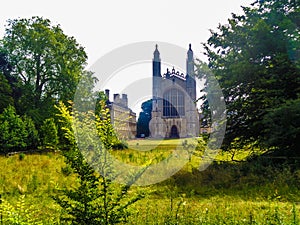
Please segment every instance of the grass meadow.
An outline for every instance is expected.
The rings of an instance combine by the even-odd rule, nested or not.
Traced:
[[[133,187],[133,191],[144,191],[146,197],[139,201],[130,209],[131,213],[127,224],[300,224],[300,169],[297,161],[287,164],[277,160],[271,160],[267,158],[258,158],[254,160],[245,160],[250,154],[246,151],[236,151],[233,158],[233,152],[226,153],[220,152],[207,169],[200,172],[198,168],[201,161],[201,150],[196,149],[189,161],[180,171],[163,182],[143,187]],[[0,167],[1,221],[10,216],[28,217],[32,219],[32,224],[60,224],[59,220],[61,211],[51,197],[57,189],[65,187],[71,188],[75,186],[77,181],[75,176],[71,174],[62,157],[59,153],[47,153],[43,154],[0,156]],[[142,165],[150,161],[156,163],[168,158],[177,147],[188,150],[193,146],[193,142],[187,139],[188,147],[182,147],[182,140],[172,140],[158,141],[145,139],[129,141],[129,150],[117,150],[111,153],[119,160],[134,165]]]

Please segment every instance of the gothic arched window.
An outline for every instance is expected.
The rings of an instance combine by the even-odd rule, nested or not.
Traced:
[[[185,112],[184,107],[184,95],[180,90],[176,89],[172,89],[167,91],[163,94],[163,116],[170,117],[175,117],[184,116]]]

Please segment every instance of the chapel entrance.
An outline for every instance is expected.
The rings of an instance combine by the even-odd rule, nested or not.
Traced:
[[[179,138],[179,135],[177,127],[176,127],[174,124],[171,128],[170,138]]]

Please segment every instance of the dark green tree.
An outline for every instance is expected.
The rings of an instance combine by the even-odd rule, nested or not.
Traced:
[[[291,100],[286,102],[281,105],[274,107],[274,109],[270,109],[264,118],[263,122],[265,126],[264,133],[264,142],[266,146],[270,147],[275,146],[278,150],[277,149],[278,154],[283,154],[291,156],[299,156],[300,154],[300,98],[295,100]]]
[[[43,124],[40,129],[40,132],[41,144],[43,148],[54,149],[57,147],[59,139],[58,136],[58,131],[55,122],[53,118],[49,118],[45,120],[44,120]]]
[[[266,133],[275,131],[266,126],[266,119],[270,119],[275,116],[274,112],[280,113],[285,107],[286,102],[295,100],[299,98],[300,90],[299,62],[300,62],[299,52],[300,46],[299,18],[300,6],[297,1],[283,0],[266,0],[264,1],[257,1],[249,7],[243,7],[244,13],[243,15],[232,14],[232,18],[229,19],[227,25],[220,25],[217,32],[211,31],[211,36],[208,41],[204,44],[209,61],[209,67],[217,78],[222,89],[225,99],[227,107],[227,129],[223,147],[230,148],[230,144],[234,141],[243,145],[249,143],[255,143],[263,146],[279,148],[278,143],[266,141]],[[293,122],[286,117],[283,121]],[[298,115],[295,111],[295,107],[292,111]]]
[[[34,121],[29,117],[25,115],[25,116],[22,117],[22,119],[24,123],[25,128],[27,132],[26,143],[26,149],[29,150],[36,150],[40,143],[39,139],[39,135],[38,131],[35,126]]]
[[[151,99],[144,102],[143,102],[141,106],[142,110],[139,115],[139,117],[137,123],[137,134],[138,138],[141,134],[143,134],[147,137],[149,136],[150,132],[149,127],[149,123],[151,119],[152,105],[152,99]]]
[[[14,102],[12,96],[12,90],[10,85],[5,76],[0,72],[0,113],[2,113],[4,109],[8,107],[10,105],[14,105]]]
[[[9,62],[8,55],[8,53],[6,49],[0,48],[0,69],[1,73],[5,74],[3,75],[8,75],[12,70],[12,66]]]
[[[33,17],[29,19],[19,19],[9,20],[7,25],[5,34],[0,43],[1,52],[7,54],[5,58],[10,68],[8,72],[10,77],[17,83],[17,87],[21,89],[20,95],[15,103],[18,112],[27,114],[40,122],[51,113],[54,103],[59,100],[66,101],[73,99],[77,84],[83,73],[87,58],[84,48],[79,45],[74,38],[65,35],[59,25],[52,25],[48,19],[44,19],[40,17]]]
[[[3,51],[4,50],[0,48],[0,113],[2,113],[5,108],[9,105],[14,105],[13,92],[12,84],[12,80],[9,80],[9,74],[11,70],[11,67],[8,62],[7,56],[7,52]]]
[[[8,106],[3,112],[0,116],[0,145],[1,153],[5,153],[6,154],[10,152],[17,151],[21,151],[26,149],[27,147],[27,141],[28,133],[26,129],[26,124],[25,124],[20,116],[16,114],[15,108],[12,106]]]
[[[30,117],[26,116],[20,117],[16,112],[15,108],[12,106],[8,106],[3,112],[0,116],[0,134],[1,132],[0,141],[0,148],[2,151],[2,153],[7,153],[17,151],[34,150],[38,147],[39,143],[39,135],[37,130],[33,121]]]

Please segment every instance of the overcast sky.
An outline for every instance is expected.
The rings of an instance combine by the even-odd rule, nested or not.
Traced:
[[[89,65],[95,62],[99,57],[117,47],[134,42],[145,41],[162,41],[172,43],[186,48],[192,42],[194,51],[201,52],[201,42],[205,42],[209,36],[209,29],[216,29],[219,23],[226,23],[232,12],[241,13],[241,5],[247,6],[255,0],[185,0],[187,1],[179,0],[151,0],[146,1],[140,0],[121,0],[117,1],[113,0],[92,0],[80,1],[58,0],[47,1],[39,0],[11,0],[1,2],[0,23],[1,36],[3,35],[7,18],[8,19],[28,17],[39,15],[49,19],[54,23],[59,23],[66,34],[74,36],[81,45],[85,47],[89,57]]]
[[[209,29],[216,30],[219,23],[226,24],[232,12],[239,14],[243,11],[240,6],[248,6],[255,0],[185,0],[151,0],[146,1],[142,0],[108,0],[104,1],[100,0],[73,1],[67,0],[54,0],[50,1],[36,0],[11,0],[1,2],[0,23],[0,33],[3,37],[6,21],[9,19],[37,16],[42,16],[49,19],[55,24],[60,24],[63,30],[67,35],[74,36],[79,43],[84,47],[88,55],[88,67],[92,65],[101,57],[114,49],[130,43],[145,41],[157,41],[166,42],[180,46],[187,49],[190,42],[195,53],[200,59],[205,60],[205,57],[201,54],[202,50],[201,43],[206,41],[209,37]],[[113,85],[108,85],[107,88],[113,89],[112,92],[121,92],[122,88],[117,88]],[[151,76],[151,67],[149,71],[145,71],[146,76]],[[134,72],[134,67],[128,69]],[[150,67],[144,67],[148,70]],[[143,70],[142,66],[139,70]]]

